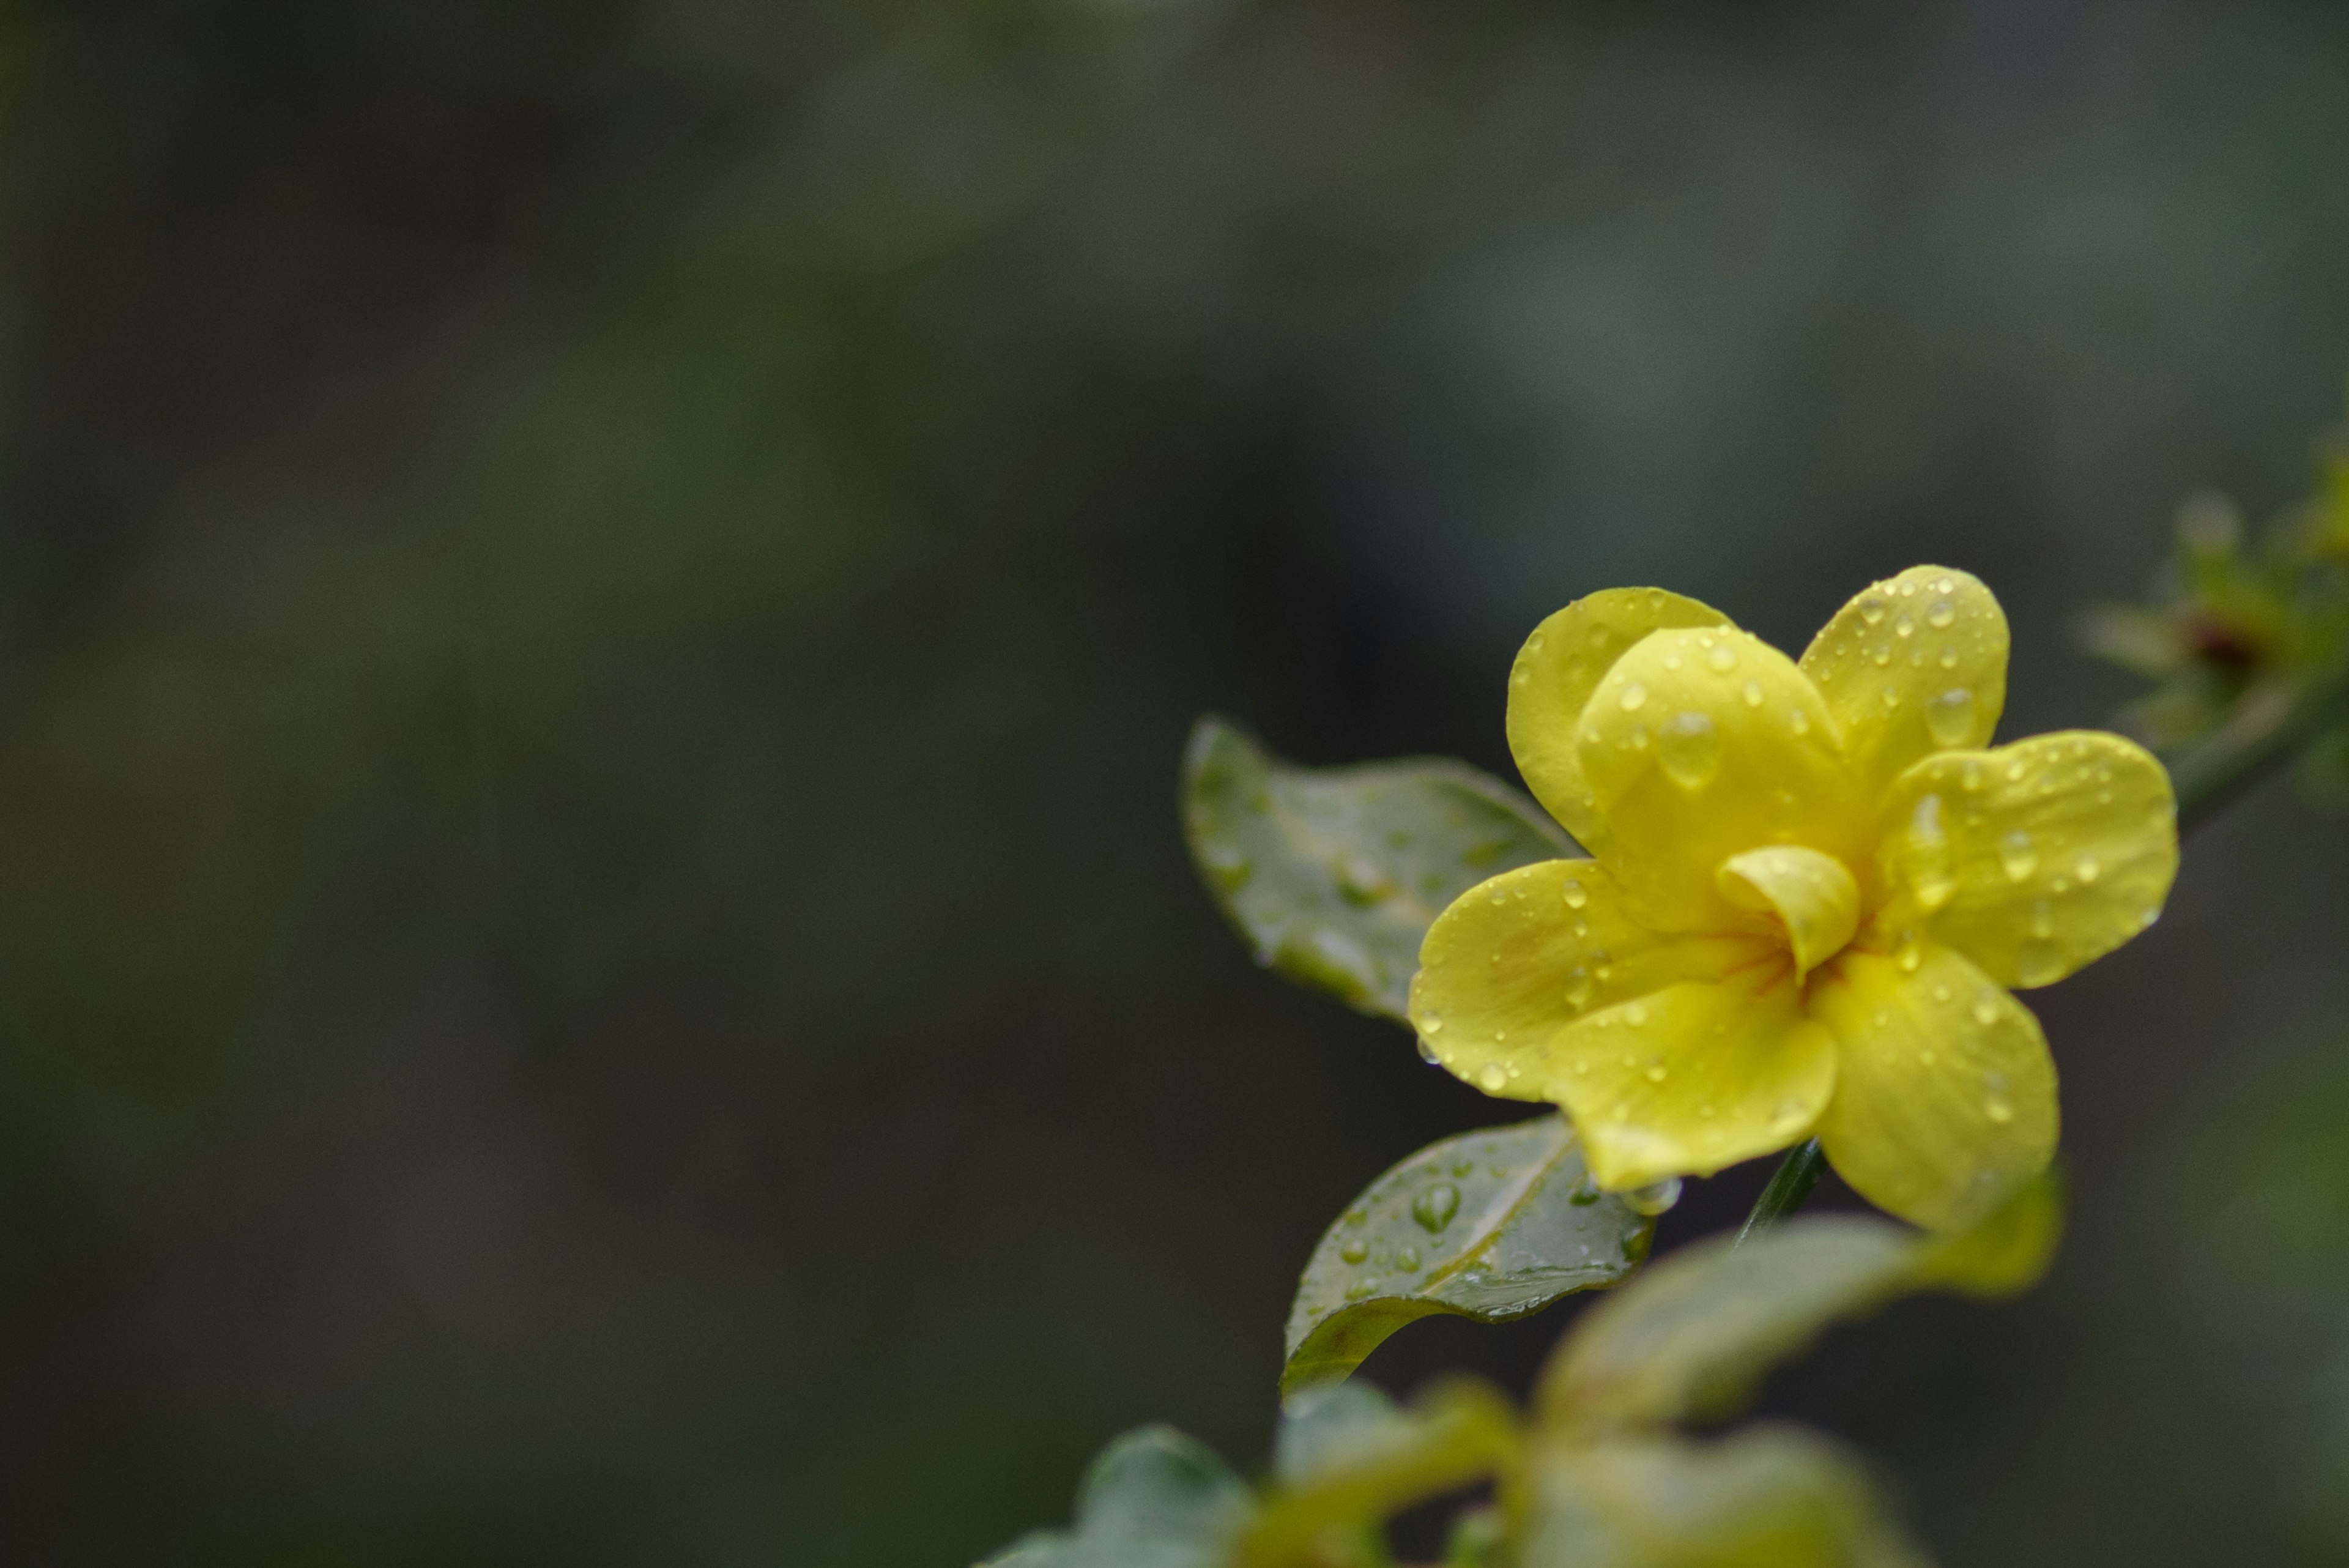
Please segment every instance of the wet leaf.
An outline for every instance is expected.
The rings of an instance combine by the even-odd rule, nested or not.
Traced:
[[[1225,1568],[1255,1509],[1248,1488],[1210,1449],[1171,1428],[1151,1425],[1115,1438],[1092,1462],[1079,1490],[1075,1524],[1068,1531],[1033,1532],[986,1562],[979,1568]]]
[[[1654,1220],[1588,1184],[1575,1135],[1564,1118],[1551,1116],[1447,1138],[1418,1152],[1376,1179],[1325,1233],[1305,1269],[1288,1326],[1283,1397],[1348,1375],[1382,1341],[1409,1321],[1442,1312],[1494,1323],[1529,1314],[1576,1291],[1617,1284],[1645,1258]]]
[[[1866,1215],[1828,1215],[1792,1220],[1739,1244],[1727,1235],[1706,1239],[1656,1262],[1620,1294],[1598,1305],[1574,1326],[1543,1374],[1537,1397],[1546,1425],[1582,1430],[1660,1424],[1723,1415],[1744,1403],[1761,1376],[1837,1320],[1859,1315],[1901,1294],[1931,1288],[1999,1296],[2024,1288],[2044,1272],[2060,1231],[2060,1198],[2053,1178],[2041,1178],[1970,1231],[1935,1235]]]
[[[1505,870],[1575,853],[1572,843],[1527,796],[1465,764],[1443,759],[1413,759],[1325,770],[1307,770],[1280,762],[1235,727],[1210,716],[1195,725],[1185,757],[1184,814],[1193,857],[1218,901],[1264,963],[1301,982],[1331,992],[1357,1009],[1403,1020],[1422,940],[1432,920],[1461,892]]]
[[[1921,1568],[1924,1559],[1888,1518],[1859,1464],[1838,1445],[1800,1429],[1760,1426],[1712,1443],[1651,1437],[1588,1447],[1561,1444],[1537,1450],[1530,1467],[1526,1527],[1516,1560],[1521,1568]]]

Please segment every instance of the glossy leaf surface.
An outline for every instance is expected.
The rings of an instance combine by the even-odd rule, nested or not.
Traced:
[[[980,1568],[1225,1568],[1255,1511],[1246,1484],[1208,1449],[1171,1428],[1152,1425],[1117,1437],[1093,1461],[1080,1489],[1074,1525],[1067,1531],[1034,1532],[987,1561]]]
[[[1216,897],[1264,963],[1299,981],[1332,992],[1357,1009],[1403,1020],[1423,937],[1436,915],[1466,888],[1521,865],[1576,854],[1570,840],[1523,794],[1466,764],[1442,759],[1411,759],[1320,771],[1284,763],[1230,724],[1210,716],[1195,725],[1185,760],[1184,815],[1193,856]]]
[[[1288,1326],[1283,1397],[1346,1376],[1385,1338],[1415,1318],[1444,1312],[1494,1322],[1526,1315],[1575,1291],[1616,1284],[1646,1257],[1654,1220],[1588,1184],[1574,1132],[1562,1117],[1551,1116],[1447,1138],[1419,1151],[1376,1179],[1323,1235],[1304,1272]]]
[[[1649,1437],[1587,1447],[1560,1445],[1537,1451],[1530,1468],[1526,1527],[1516,1559],[1522,1568],[1920,1568],[1924,1561],[1885,1515],[1861,1468],[1837,1445],[1799,1429],[1761,1426],[1709,1444]]]
[[[1650,1426],[1720,1415],[1742,1404],[1762,1376],[1836,1321],[1863,1314],[1900,1294],[1931,1288],[1996,1296],[2023,1288],[2044,1272],[2060,1231],[2060,1199],[2052,1179],[2034,1181],[1972,1231],[1955,1234],[1920,1232],[1873,1216],[1827,1215],[1789,1220],[1741,1244],[1719,1235],[1677,1251],[1579,1320],[1545,1368],[1537,1396],[1545,1424],[1564,1431]]]

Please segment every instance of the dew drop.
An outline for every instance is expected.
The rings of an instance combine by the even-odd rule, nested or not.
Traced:
[[[1405,1246],[1397,1250],[1394,1255],[1394,1267],[1401,1272],[1414,1272],[1421,1267],[1422,1260],[1416,1247]]]
[[[1885,602],[1879,597],[1869,596],[1862,600],[1860,607],[1862,618],[1869,626],[1880,623],[1886,612]]]
[[[1759,683],[1750,680],[1744,683],[1742,693],[1743,698],[1748,708],[1758,708],[1763,702],[1764,694]]]
[[[1444,1026],[1444,1022],[1441,1015],[1431,1011],[1423,1014],[1419,1022],[1419,1028],[1423,1033],[1431,1034],[1440,1033]]]
[[[1546,634],[1537,629],[1529,636],[1524,646],[1526,651],[1538,653],[1544,648],[1546,641]]]
[[[2083,885],[2094,883],[2101,874],[2101,866],[2094,855],[2083,854],[2075,863],[2074,871]]]
[[[1563,898],[1568,908],[1579,909],[1588,903],[1588,890],[1579,879],[1570,877],[1563,884]]]
[[[1644,703],[1648,695],[1645,687],[1638,681],[1632,681],[1627,685],[1620,695],[1619,704],[1623,711],[1637,711]]]
[[[1978,1024],[1987,1027],[1996,1023],[2000,1013],[1997,993],[1994,989],[1986,987],[1979,992],[1971,1007],[1971,1014]]]
[[[1456,1178],[1464,1178],[1472,1175],[1475,1168],[1475,1161],[1473,1158],[1462,1158],[1454,1160],[1451,1167],[1451,1174]]]
[[[1621,1196],[1624,1205],[1635,1213],[1648,1217],[1659,1216],[1673,1208],[1682,1197],[1682,1182],[1679,1177],[1670,1177],[1657,1182],[1624,1192]]]
[[[1714,671],[1725,673],[1734,669],[1738,662],[1738,656],[1734,649],[1725,643],[1720,643],[1713,646],[1707,656],[1708,666]]]
[[[1676,714],[1661,725],[1657,742],[1659,762],[1666,774],[1685,790],[1702,789],[1718,776],[1722,766],[1722,742],[1712,719],[1701,712],[1690,711]]]
[[[1440,1064],[1440,1058],[1432,1044],[1423,1037],[1418,1043],[1418,1053],[1422,1059],[1430,1064]]]
[[[1889,664],[1891,657],[1891,645],[1886,644],[1878,647],[1869,652],[1870,662],[1880,668]]]
[[[1905,639],[1913,636],[1916,629],[1916,624],[1913,618],[1904,610],[1896,617],[1893,623],[1893,629],[1897,637]]]
[[[1500,1064],[1487,1064],[1479,1071],[1478,1081],[1481,1087],[1489,1094],[1497,1094],[1506,1085],[1506,1071]]]
[[[1341,1247],[1340,1253],[1340,1259],[1350,1264],[1360,1264],[1368,1257],[1369,1248],[1365,1241],[1358,1239],[1350,1241]]]
[[[1811,728],[1810,721],[1804,709],[1797,707],[1791,711],[1789,716],[1789,725],[1794,734],[1800,736],[1806,735]]]
[[[1931,989],[1932,997],[1936,1002],[1946,1003],[1951,1000],[1952,993],[1951,988],[1945,984],[1936,984]]]
[[[1461,1197],[1456,1187],[1449,1183],[1438,1183],[1419,1195],[1413,1204],[1413,1218],[1430,1233],[1440,1233],[1457,1213]]]
[[[2000,840],[1999,852],[2001,867],[2010,881],[2020,883],[2028,879],[2038,867],[2039,858],[2028,833],[2019,829],[2006,835]]]
[[[1682,668],[1682,659],[1681,654],[1676,651],[1667,654],[1663,660],[1663,666],[1669,671],[1677,671]]]
[[[1957,649],[1953,647],[1944,647],[1938,654],[1937,660],[1942,669],[1954,669],[1959,662],[1960,657]]]
[[[1983,1100],[1982,1108],[1984,1116],[1994,1124],[2003,1125],[2013,1119],[2013,1108],[2010,1102],[1997,1096],[1990,1096]]]
[[[1367,1282],[1359,1282],[1349,1286],[1344,1293],[1344,1299],[1349,1302],[1363,1300],[1375,1293],[1376,1287]]]
[[[1627,1004],[1623,1011],[1623,1019],[1627,1025],[1633,1028],[1642,1027],[1648,1022],[1649,1014],[1645,1002],[1635,1001]]]
[[[2054,943],[2043,938],[2033,938],[2021,944],[2016,958],[2017,981],[2027,987],[2048,984],[2062,977],[2065,970],[2061,953]]]
[[[1974,695],[1970,689],[1961,687],[1948,690],[1928,701],[1924,708],[1926,726],[1934,742],[1941,747],[1957,747],[1971,738],[1975,705]]]
[[[1651,1057],[1648,1062],[1644,1070],[1644,1075],[1651,1083],[1662,1083],[1668,1077],[1668,1068],[1660,1057]]]
[[[1929,625],[1938,629],[1950,628],[1955,618],[1955,607],[1949,598],[1936,598],[1928,608],[1926,618]]]

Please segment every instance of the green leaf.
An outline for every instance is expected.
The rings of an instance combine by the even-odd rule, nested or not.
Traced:
[[[1526,1516],[1516,1560],[1521,1568],[1921,1568],[1924,1559],[1889,1520],[1860,1467],[1839,1445],[1796,1428],[1760,1426],[1709,1444],[1654,1437],[1588,1446],[1557,1443],[1537,1451],[1530,1467]]]
[[[1280,762],[1232,725],[1210,716],[1195,724],[1185,758],[1185,826],[1195,859],[1217,900],[1264,963],[1303,983],[1331,992],[1360,1011],[1406,1019],[1408,990],[1426,929],[1452,900],[1478,883],[1523,865],[1577,853],[1569,840],[1528,797],[1472,767],[1447,759],[1416,759],[1311,771]]]
[[[2030,1184],[1976,1228],[1959,1233],[1928,1234],[1875,1217],[1836,1215],[1789,1220],[1740,1245],[1725,1235],[1702,1241],[1651,1266],[1638,1281],[1581,1318],[1542,1375],[1537,1398],[1545,1424],[1562,1430],[1637,1427],[1723,1415],[1743,1403],[1763,1375],[1835,1321],[1863,1314],[1900,1294],[1930,1288],[1998,1296],[2023,1289],[2043,1273],[2060,1231],[2060,1195],[2051,1176]]]
[[[1350,1373],[1382,1341],[1409,1321],[1442,1312],[1494,1323],[1529,1314],[1576,1291],[1616,1284],[1646,1257],[1654,1220],[1588,1183],[1577,1138],[1564,1117],[1550,1116],[1446,1138],[1412,1156],[1376,1179],[1324,1234],[1306,1267],[1288,1325],[1283,1398]]]
[[[979,1568],[1225,1568],[1255,1509],[1248,1488],[1210,1449],[1173,1428],[1153,1425],[1128,1432],[1112,1440],[1092,1464],[1079,1490],[1075,1525],[1071,1531],[1033,1532],[984,1563]]]
[[[1380,1391],[1357,1383],[1325,1386],[1296,1400],[1285,1417],[1278,1443],[1274,1483],[1237,1557],[1241,1568],[1332,1568],[1384,1563],[1387,1556],[1380,1528],[1386,1518],[1434,1496],[1490,1478],[1513,1461],[1517,1449],[1516,1416],[1506,1399],[1485,1385],[1466,1378],[1434,1385],[1406,1408],[1398,1408]]]

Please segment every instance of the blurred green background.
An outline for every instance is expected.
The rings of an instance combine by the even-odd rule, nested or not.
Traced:
[[[1251,1465],[1266,1451],[1288,1293],[1320,1227],[1364,1181],[1423,1140],[1513,1115],[1420,1063],[1404,1035],[1260,974],[1195,887],[1176,833],[1174,769],[1191,717],[1223,710],[1306,762],[1451,752],[1500,771],[1506,659],[1540,615],[1598,586],[1668,583],[1793,648],[1868,578],[1928,559],[1981,572],[2015,619],[2011,733],[2099,722],[2129,688],[2073,651],[2066,618],[2146,579],[2180,495],[2217,484],[2261,511],[2298,495],[2349,369],[2349,13],[2332,4],[1933,0],[1915,5],[1145,0],[949,5],[905,0],[91,0],[0,11],[0,1557],[52,1563],[960,1565],[1065,1508],[1083,1459],[1114,1429],[1163,1417]],[[2092,1565],[2349,1561],[2349,830],[2271,788],[2195,840],[2168,920],[2040,1002],[2063,1066],[2076,1216],[2057,1277],[2014,1307],[1921,1302],[1833,1337],[1769,1397],[1870,1447],[1949,1563]],[[1522,1385],[1567,1314],[1502,1330],[1417,1324],[1367,1369],[1398,1390],[1454,1365]],[[1662,1244],[1729,1222],[1762,1173],[1697,1185]]]

